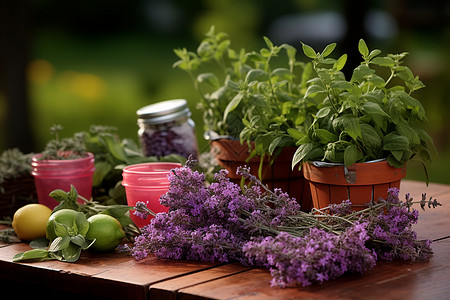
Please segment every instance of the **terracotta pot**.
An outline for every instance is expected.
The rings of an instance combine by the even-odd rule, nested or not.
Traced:
[[[304,177],[309,181],[312,197],[312,201],[315,208],[323,208],[333,203],[338,204],[345,200],[350,199],[355,210],[361,209],[365,207],[372,201],[387,197],[387,189],[394,187],[399,188],[401,179],[405,177],[406,173],[406,165],[402,168],[395,168],[389,165],[386,160],[362,163],[356,163],[346,168],[342,165],[324,166],[317,166],[312,163],[306,163],[302,166]]]
[[[270,189],[279,188],[288,193],[290,197],[294,197],[299,203],[304,211],[309,211],[312,207],[311,196],[308,183],[304,178],[302,171],[296,168],[292,171],[291,164],[293,155],[296,151],[296,147],[285,147],[270,166],[269,160],[265,159],[262,170],[262,182],[267,185]],[[241,145],[240,141],[225,139],[210,140],[211,151],[216,154],[216,158],[221,166],[229,171],[228,175],[234,183],[240,183],[241,177],[235,173],[239,166],[245,166],[249,167],[252,174],[258,177],[258,171],[260,163],[260,157],[255,157],[247,161],[250,153],[247,143]]]

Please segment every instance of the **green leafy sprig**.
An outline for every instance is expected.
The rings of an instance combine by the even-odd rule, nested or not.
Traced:
[[[91,239],[85,238],[89,228],[89,222],[88,222],[85,214],[81,212],[76,212],[72,226],[68,226],[64,224],[54,221],[54,229],[57,237],[53,240],[48,249],[37,248],[21,253],[16,254],[13,258],[13,262],[24,261],[33,262],[51,260],[56,260],[68,262],[74,262],[78,260],[82,251],[88,249],[95,241],[95,239]]]
[[[138,234],[139,230],[127,213],[134,207],[123,205],[111,205],[107,206],[101,205],[94,201],[88,200],[79,195],[75,187],[71,185],[71,189],[67,192],[58,189],[51,192],[50,196],[60,203],[53,209],[53,212],[63,209],[71,209],[77,211],[72,226],[68,226],[53,220],[56,237],[46,250],[48,241],[43,242],[36,240],[31,242],[29,246],[34,246],[38,248],[21,253],[16,254],[13,258],[14,262],[22,261],[35,262],[49,260],[58,260],[68,262],[74,262],[78,260],[83,250],[87,250],[96,240],[85,237],[90,227],[87,219],[91,216],[97,214],[107,214],[117,219],[120,223],[125,232],[127,239],[132,240],[134,236]],[[78,198],[84,200],[83,204],[77,203]]]

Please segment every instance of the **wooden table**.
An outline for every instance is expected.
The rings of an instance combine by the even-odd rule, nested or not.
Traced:
[[[236,263],[220,264],[166,260],[150,257],[143,261],[137,262],[131,257],[121,253],[103,254],[96,254],[86,251],[76,263],[65,263],[57,261],[51,261],[35,263],[14,263],[10,261],[15,254],[29,249],[28,244],[0,244],[0,284],[3,292],[13,288],[19,294],[42,295],[47,299],[53,295],[61,299],[68,299],[86,295],[90,298],[128,299],[360,299],[450,299],[450,186],[432,183],[428,188],[423,182],[402,181],[401,195],[409,191],[415,199],[420,200],[422,191],[437,199],[444,205],[436,209],[429,209],[420,212],[419,224],[414,226],[419,238],[436,240],[432,245],[434,255],[429,262],[380,262],[371,270],[361,275],[351,274],[323,284],[302,288],[289,288],[285,289],[270,287],[271,276],[266,269],[245,267]]]

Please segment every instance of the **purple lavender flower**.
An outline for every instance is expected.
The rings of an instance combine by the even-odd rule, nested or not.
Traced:
[[[386,199],[387,211],[380,211],[378,215],[369,217],[370,224],[368,230],[371,238],[368,244],[370,248],[374,249],[380,259],[390,261],[397,259],[409,260],[413,261],[418,260],[427,260],[432,253],[430,245],[431,241],[418,241],[416,232],[412,230],[412,225],[418,223],[418,211],[410,208],[409,195],[406,203],[401,203],[398,197],[399,193],[398,189],[394,188],[388,190],[388,196]]]
[[[411,260],[428,259],[432,253],[429,241],[418,241],[416,234],[410,227],[418,221],[418,211],[411,209],[412,199],[407,195],[405,204],[398,199],[399,189],[389,189],[387,199],[374,203],[367,209],[351,213],[351,202],[347,200],[340,204],[330,206],[328,212],[323,211],[319,214],[302,212],[298,203],[280,189],[270,190],[251,174],[248,168],[239,168],[238,173],[252,181],[252,185],[246,186],[241,190],[240,186],[230,181],[227,170],[222,170],[215,174],[214,181],[207,185],[204,174],[191,170],[189,162],[186,166],[176,169],[169,175],[170,185],[169,191],[159,199],[163,205],[170,207],[169,212],[156,214],[149,225],[141,229],[141,234],[136,237],[131,253],[138,261],[152,253],[161,258],[198,260],[212,262],[238,261],[244,264],[269,267],[273,279],[271,284],[281,287],[299,285],[305,286],[330,280],[341,276],[347,272],[365,272],[374,266],[377,259],[390,260],[398,259]],[[147,212],[145,203],[137,203],[136,208],[137,213],[144,217]],[[440,204],[430,199],[427,205],[435,207]],[[426,202],[424,197],[420,203],[425,206]]]
[[[271,282],[272,286],[286,287],[299,285],[304,286],[319,283],[336,278],[347,272],[365,272],[374,266],[376,262],[376,254],[365,247],[365,241],[369,238],[365,229],[366,224],[358,224],[348,229],[343,235],[337,235],[313,228],[306,237],[295,237],[285,232],[281,232],[275,237],[269,237],[256,239],[245,244],[243,250],[248,259],[254,263],[268,267],[273,278]]]

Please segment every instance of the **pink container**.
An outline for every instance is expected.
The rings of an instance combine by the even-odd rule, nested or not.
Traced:
[[[88,152],[86,158],[66,160],[41,160],[42,154],[38,154],[33,157],[31,162],[32,168],[32,175],[34,175],[36,188],[38,197],[38,202],[52,209],[60,203],[49,196],[49,195],[53,190],[60,189],[68,192],[72,184],[75,187],[79,195],[80,195],[87,199],[91,199],[92,187],[92,178],[95,170],[94,159],[94,155]]]
[[[182,166],[178,163],[154,162],[156,163],[146,163],[131,165],[124,168],[122,173],[123,179],[122,184],[125,188],[127,202],[129,206],[134,206],[139,201],[146,203],[149,209],[156,213],[163,212],[167,212],[169,208],[159,203],[160,197],[168,191],[170,184],[168,177],[170,170]],[[134,210],[129,213],[131,218],[139,228],[149,224],[152,217],[152,215],[145,219],[135,216]]]

